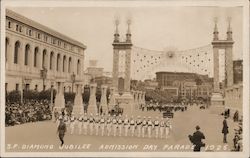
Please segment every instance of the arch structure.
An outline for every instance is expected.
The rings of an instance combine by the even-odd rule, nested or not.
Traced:
[[[192,49],[179,51],[175,50],[160,51],[152,50],[147,49],[134,46],[132,47],[131,62],[132,73],[131,75],[132,79],[141,80],[153,78],[156,72],[162,71],[173,72],[184,72],[195,73],[203,75],[207,75],[212,78],[213,74],[213,58],[212,45],[211,44]]]
[[[84,53],[86,46],[79,42],[40,24],[12,11],[7,9],[6,12],[6,30],[5,45],[6,85],[9,85],[5,88],[7,92],[14,90],[20,90],[26,87],[31,90],[36,90],[40,91],[46,89],[50,89],[54,85],[59,91],[59,86],[63,85],[68,88],[65,90],[77,89],[71,86],[77,86],[72,84],[73,80],[72,79],[73,74],[76,74],[74,80],[75,81],[83,81],[84,59]],[[62,84],[58,84],[58,82],[65,82]]]

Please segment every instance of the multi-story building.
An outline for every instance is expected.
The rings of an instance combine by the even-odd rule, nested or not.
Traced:
[[[158,87],[161,91],[165,91],[166,95],[168,95],[174,98],[178,98],[186,100],[204,99],[205,100],[210,97],[212,90],[213,80],[206,75],[201,75],[193,73],[179,72],[156,72],[156,80],[158,83],[159,87]]]
[[[234,61],[233,62],[233,70],[234,80],[234,84],[237,84],[242,82],[243,80],[243,60],[236,60]]]
[[[75,87],[74,82],[84,80],[84,52],[87,47],[83,44],[60,33],[34,21],[12,11],[7,9],[6,12],[6,39],[5,37],[6,74],[5,85],[6,91],[26,89],[35,90],[39,91],[50,88],[59,80],[64,83],[64,91],[72,91],[72,86]]]

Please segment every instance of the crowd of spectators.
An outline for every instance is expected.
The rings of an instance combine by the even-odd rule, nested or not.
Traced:
[[[40,121],[48,120],[52,119],[52,114],[50,105],[50,101],[46,100],[36,101],[38,100],[28,100],[30,101],[25,101],[22,105],[18,103],[11,103],[7,102],[6,104],[5,111],[5,126],[12,126],[20,124],[24,124],[24,123]]]

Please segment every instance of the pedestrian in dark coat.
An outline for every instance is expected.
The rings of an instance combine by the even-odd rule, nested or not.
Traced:
[[[61,142],[61,147],[64,143],[64,136],[66,132],[66,125],[63,120],[60,120],[60,123],[58,127],[57,131],[59,135],[59,138]]]
[[[224,136],[223,137],[223,143],[227,143],[227,134],[229,133],[228,128],[227,121],[227,117],[223,117],[225,118],[223,121],[223,125],[222,132]]]
[[[192,151],[197,152],[199,152],[201,148],[201,147],[205,147],[205,143],[202,142],[202,139],[206,139],[205,138],[204,134],[200,131],[200,127],[198,126],[196,126],[196,132],[193,133],[193,135],[189,135],[190,142],[191,141],[194,145],[194,150]]]

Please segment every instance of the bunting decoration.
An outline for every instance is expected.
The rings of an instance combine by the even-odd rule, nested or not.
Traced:
[[[134,46],[133,46],[132,50],[131,59],[131,75],[132,79],[143,80],[149,78],[151,78],[154,73],[159,70],[164,71],[164,68],[166,68],[166,71],[170,69],[174,72],[185,72],[196,73],[204,75],[209,75],[207,76],[212,77],[213,71],[213,58],[212,45],[207,45],[201,47],[187,50],[175,51],[169,50],[171,51],[161,51],[151,50]]]

